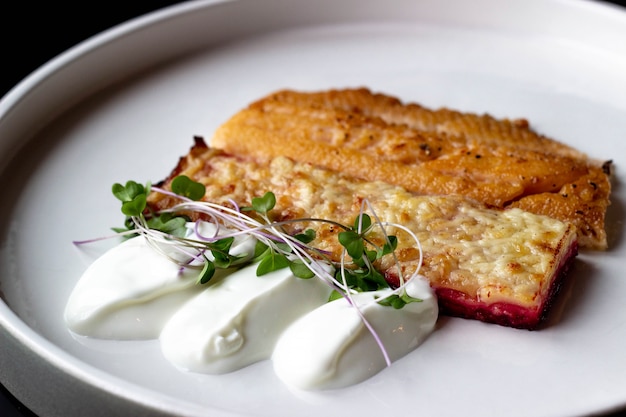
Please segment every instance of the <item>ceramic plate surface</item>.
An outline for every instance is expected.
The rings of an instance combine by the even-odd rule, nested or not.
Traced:
[[[325,416],[405,414],[436,416],[574,416],[626,407],[626,278],[626,245],[624,241],[626,142],[626,13],[617,8],[580,1],[533,0],[359,1],[258,0],[217,3],[213,1],[187,2],[126,23],[73,48],[32,74],[0,101],[0,296],[0,378],[18,397],[40,415],[100,415]],[[194,134],[208,138],[223,121],[253,100],[281,88],[308,90],[364,86],[433,108],[443,106],[502,117],[529,119],[535,130],[586,151],[591,157],[614,160],[616,171],[612,201],[608,216],[609,250],[599,253],[582,251],[546,328],[535,333],[442,316],[436,332],[417,350],[366,382],[343,390],[304,395],[290,391],[276,379],[267,360],[231,374],[215,376],[179,372],[162,358],[158,342],[78,341],[71,336],[63,323],[63,310],[69,294],[85,268],[103,249],[100,245],[78,249],[71,241],[101,236],[121,222],[118,205],[110,193],[111,184],[128,180],[157,181],[165,177],[191,145]]]

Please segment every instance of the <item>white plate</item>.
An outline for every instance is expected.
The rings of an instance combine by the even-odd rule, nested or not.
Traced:
[[[0,344],[0,378],[18,397],[40,415],[147,414],[241,416],[331,416],[417,413],[430,416],[568,416],[602,412],[626,405],[626,281],[623,276],[626,260],[624,237],[626,142],[626,12],[605,5],[571,0],[462,1],[394,0],[384,2],[283,0],[190,2],[126,23],[77,46],[34,73],[0,101],[0,183],[3,189],[0,210]],[[222,377],[178,372],[161,357],[157,342],[105,342],[81,343],[69,336],[61,315],[71,289],[99,248],[78,251],[71,240],[100,236],[123,221],[109,189],[113,182],[161,180],[191,145],[193,134],[208,137],[221,122],[251,101],[278,88],[319,89],[362,85],[432,107],[445,106],[503,117],[527,117],[539,131],[587,151],[592,157],[613,159],[618,169],[608,223],[611,250],[601,253],[581,253],[547,329],[532,333],[459,319],[441,318],[438,330],[417,351],[365,383],[345,390],[301,396],[292,393],[277,381],[267,361]]]

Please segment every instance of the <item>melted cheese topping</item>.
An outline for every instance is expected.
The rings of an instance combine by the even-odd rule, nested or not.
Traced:
[[[228,204],[229,200],[248,206],[252,197],[271,191],[278,197],[274,212],[275,220],[309,217],[331,219],[351,226],[366,199],[378,217],[388,222],[400,223],[415,233],[421,242],[424,258],[420,272],[430,280],[432,286],[462,292],[466,298],[483,303],[507,302],[533,309],[542,304],[567,248],[576,240],[573,226],[557,220],[516,209],[501,211],[486,209],[483,205],[462,197],[444,196],[418,196],[399,187],[382,182],[362,182],[334,172],[295,162],[285,157],[274,158],[268,163],[258,163],[233,157],[216,150],[195,148],[180,164],[177,173],[186,175],[208,186],[206,200]],[[405,233],[392,229],[387,232],[398,236],[398,254],[404,277],[418,269],[419,252],[413,239]],[[341,248],[336,238],[339,228],[325,224],[310,223],[291,226],[296,229],[316,228],[317,238],[313,245],[339,255]],[[381,265],[388,278],[398,274],[391,259]],[[160,208],[170,204],[166,198],[153,195],[150,202]]]

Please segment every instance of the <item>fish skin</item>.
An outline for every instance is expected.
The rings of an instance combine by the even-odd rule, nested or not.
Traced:
[[[432,110],[415,103],[406,104],[394,97],[359,88],[316,92],[278,91],[256,101],[233,116],[216,130],[210,145],[234,154],[266,159],[281,155],[370,181],[384,180],[418,194],[437,195],[462,195],[498,209],[520,208],[571,223],[577,228],[580,247],[602,251],[608,247],[605,225],[606,210],[610,204],[611,181],[611,163],[592,160],[578,150],[533,131],[526,119],[497,119],[489,115],[480,115],[447,109]]]

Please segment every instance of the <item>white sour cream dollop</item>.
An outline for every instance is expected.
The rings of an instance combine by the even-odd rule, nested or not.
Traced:
[[[131,340],[152,339],[157,338],[166,322],[186,302],[205,288],[196,284],[199,271],[192,269],[182,269],[176,264],[151,247],[142,235],[125,241],[109,250],[93,262],[85,271],[71,293],[64,312],[65,322],[69,329],[77,335],[105,339]],[[236,238],[231,247],[230,254],[253,256],[256,239],[245,236]],[[202,222],[198,229],[201,236],[212,236],[217,230],[212,223]],[[192,224],[189,224],[189,237],[197,237]],[[219,271],[213,280],[218,280],[224,271]],[[161,250],[167,250],[166,246],[161,246]]]
[[[375,298],[389,295],[392,290],[355,294],[352,299],[359,305],[358,309],[351,307],[343,298],[327,304],[331,289],[327,283],[316,277],[306,280],[296,278],[287,268],[258,277],[255,264],[238,269],[219,270],[207,285],[197,285],[199,270],[183,269],[156,250],[142,237],[134,237],[111,249],[89,266],[70,295],[65,311],[66,324],[74,334],[94,338],[124,340],[158,339],[166,359],[179,368],[193,372],[217,374],[234,371],[264,359],[272,359],[274,369],[281,380],[294,388],[312,390],[342,387],[360,382],[377,373],[386,366],[385,358],[371,331],[364,324],[360,312],[373,327],[391,361],[397,360],[417,347],[433,331],[438,313],[436,298],[425,279],[418,277],[410,281],[406,288],[408,294],[423,301],[410,303],[398,310],[375,303]],[[235,240],[229,253],[249,258],[254,254],[255,239],[242,235]],[[217,230],[212,223],[201,222],[197,228],[188,224],[190,238],[230,232],[222,229]],[[170,256],[181,257],[181,252],[168,252]],[[160,245],[160,249],[167,252],[169,247]]]
[[[387,364],[383,353],[372,332],[366,326],[356,308],[350,306],[346,299],[341,298],[324,305],[293,323],[278,340],[272,358],[274,369],[278,377],[289,386],[305,390],[313,390],[339,388],[359,383],[381,371]],[[384,297],[391,294],[391,290],[355,294],[352,298],[358,309],[373,328],[375,333],[382,343],[391,362],[404,356],[421,344],[434,329],[438,315],[437,299],[425,278],[415,277],[405,287],[409,296],[423,300],[419,302],[412,302],[397,310],[377,303],[375,297]]]
[[[330,286],[318,278],[298,279],[286,268],[257,277],[255,273],[256,265],[237,271],[206,289],[179,309],[166,324],[160,336],[161,346],[165,357],[174,364],[184,369],[204,373],[224,373],[236,370],[253,363],[270,357],[277,339],[293,321],[327,302],[331,292]]]

